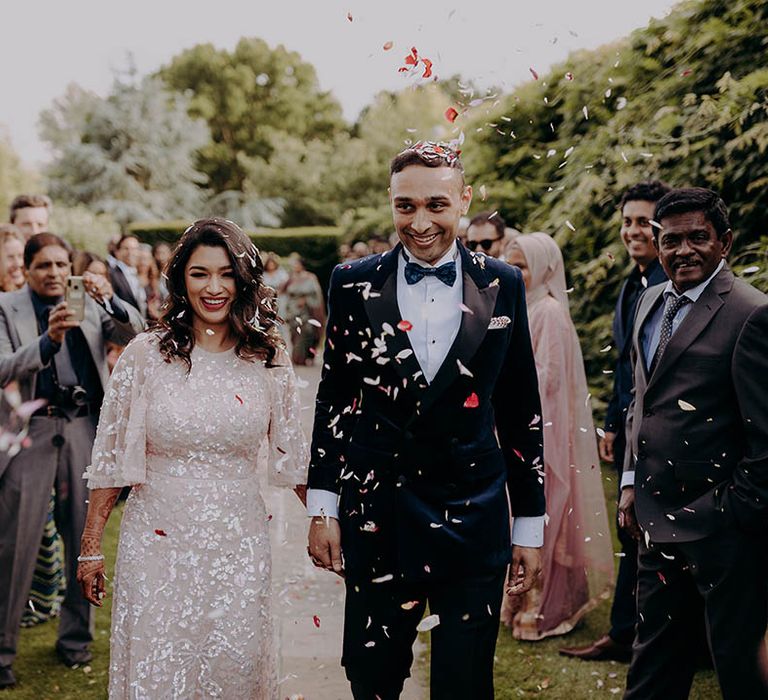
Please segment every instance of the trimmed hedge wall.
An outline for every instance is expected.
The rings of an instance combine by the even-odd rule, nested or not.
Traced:
[[[252,241],[260,251],[273,252],[281,257],[286,257],[292,253],[297,253],[304,259],[307,269],[316,274],[325,291],[333,268],[339,261],[338,248],[344,232],[340,228],[323,226],[278,229],[262,228],[247,232]],[[137,222],[129,225],[128,230],[143,242],[152,245],[161,241],[175,244],[190,222],[183,220],[163,222]]]

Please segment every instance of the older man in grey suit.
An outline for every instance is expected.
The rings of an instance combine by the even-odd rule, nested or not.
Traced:
[[[30,445],[14,456],[0,455],[0,688],[16,684],[11,665],[15,656],[21,618],[32,579],[36,556],[53,487],[56,492],[56,521],[64,540],[68,589],[62,608],[56,652],[68,667],[91,660],[88,646],[92,638],[91,610],[75,583],[79,543],[86,511],[87,492],[82,476],[89,461],[103,393],[108,377],[105,343],[111,341],[124,344],[144,327],[138,311],[118,301],[105,277],[84,274],[86,291],[84,320],[79,323],[63,298],[67,278],[71,270],[69,245],[49,232],[30,237],[23,254],[28,285],[18,291],[0,294],[0,386],[16,381],[23,400],[44,399],[47,404],[33,414],[29,427]]]
[[[714,191],[699,188],[674,189],[656,203],[654,240],[669,283],[649,288],[639,304],[634,327],[633,347],[635,392],[626,423],[628,440],[619,521],[639,538],[638,622],[625,698],[677,700],[688,696],[695,668],[693,635],[703,599],[709,645],[724,700],[768,698],[768,655],[765,638],[768,621],[768,323],[768,297],[735,277],[724,261],[733,243],[726,206]]]

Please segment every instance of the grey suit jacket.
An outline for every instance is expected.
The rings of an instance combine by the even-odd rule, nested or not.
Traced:
[[[653,373],[649,376],[642,348],[642,328],[662,299],[664,284],[647,289],[639,303],[633,333],[634,398],[628,412],[625,469],[635,471],[636,514],[641,525],[655,542],[681,542],[699,540],[728,525],[746,530],[765,529],[768,524],[768,297],[723,268],[705,289],[671,339]]]
[[[37,373],[45,367],[41,358],[37,323],[29,288],[26,286],[16,292],[0,293],[0,386],[5,386],[12,381],[17,381],[23,401],[29,401],[35,396]],[[130,317],[127,323],[118,322],[90,297],[86,297],[85,317],[81,327],[101,380],[104,389],[110,376],[106,360],[106,341],[125,344],[144,328],[144,322],[138,311],[128,304],[124,305]],[[4,472],[8,459],[0,453],[0,476]],[[7,416],[0,415],[0,421],[6,420]]]

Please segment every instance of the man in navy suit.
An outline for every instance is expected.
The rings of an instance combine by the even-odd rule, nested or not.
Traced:
[[[545,511],[540,406],[537,377],[529,334],[523,280],[518,269],[468,250],[456,241],[460,217],[468,211],[472,195],[457,153],[444,143],[420,142],[399,154],[391,163],[390,197],[399,244],[393,251],[337,267],[331,279],[324,364],[317,399],[308,487],[309,553],[315,564],[345,576],[346,594],[343,663],[356,700],[398,698],[412,663],[412,645],[427,604],[430,612],[421,628],[432,627],[431,697],[485,700],[493,697],[493,662],[503,588],[517,595],[529,590],[539,570]]]
[[[617,466],[619,484],[626,443],[624,426],[627,410],[631,402],[633,383],[631,359],[631,339],[633,322],[638,301],[645,288],[666,282],[667,277],[658,260],[658,255],[653,243],[652,221],[656,202],[669,191],[669,187],[658,180],[636,183],[625,191],[619,204],[622,220],[620,235],[630,257],[635,265],[623,284],[616,304],[613,325],[613,338],[617,356],[615,367],[613,392],[607,411],[603,438],[599,442],[600,458]],[[589,660],[614,660],[630,662],[637,618],[636,594],[637,574],[637,542],[625,529],[617,528],[622,547],[610,619],[611,627],[609,632],[590,645],[560,649],[563,655]]]

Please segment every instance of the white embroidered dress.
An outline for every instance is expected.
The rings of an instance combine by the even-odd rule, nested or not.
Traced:
[[[306,483],[307,447],[301,428],[294,373],[284,353],[278,357],[278,369],[239,359],[232,350],[214,354],[195,347],[189,375],[183,362],[165,363],[158,350],[156,336],[148,333],[139,336],[124,350],[107,389],[88,476],[89,489],[133,485],[122,519],[114,583],[109,696],[113,700],[179,700],[209,698],[272,700],[277,697],[277,655],[274,646],[270,605],[271,576],[268,516],[260,493],[257,458],[263,439],[268,439],[270,484],[289,487]]]

